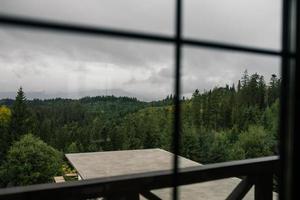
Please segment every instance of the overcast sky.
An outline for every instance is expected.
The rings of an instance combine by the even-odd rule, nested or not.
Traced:
[[[173,57],[174,51],[173,46],[106,38],[38,31],[31,31],[20,29],[5,28],[0,26],[0,94],[9,94],[22,85],[26,93],[35,92],[43,93],[54,96],[61,96],[65,93],[90,95],[103,94],[130,95],[145,100],[160,99],[173,92],[173,74],[174,68]],[[0,0],[0,13],[19,15],[44,19],[106,27],[142,31],[170,35],[174,35],[174,0],[168,0],[26,0]],[[184,0],[184,36],[188,38],[195,38],[279,50],[281,34],[281,0]],[[261,56],[203,49],[185,47],[183,58],[183,93],[189,96],[197,87],[201,91],[226,84],[231,84],[237,81],[246,68],[251,73],[257,72],[263,75],[268,79],[273,72],[279,75],[280,60],[275,57]]]

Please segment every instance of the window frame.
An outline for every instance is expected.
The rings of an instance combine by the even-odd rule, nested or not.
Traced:
[[[300,44],[299,35],[299,27],[300,20],[299,13],[300,7],[297,0],[283,0],[282,7],[283,14],[282,17],[282,50],[276,51],[276,50],[261,48],[255,48],[247,46],[222,43],[211,41],[183,38],[182,33],[182,0],[175,0],[175,17],[174,15],[175,32],[175,36],[169,36],[112,29],[87,26],[83,25],[54,22],[30,18],[24,18],[16,16],[4,15],[0,14],[0,26],[9,26],[30,29],[37,29],[75,34],[91,35],[103,37],[111,37],[153,42],[169,44],[174,45],[174,65],[175,77],[174,90],[175,94],[174,103],[175,108],[174,117],[174,129],[172,141],[174,156],[172,179],[173,195],[174,200],[178,199],[178,186],[181,180],[179,175],[178,164],[178,158],[180,146],[180,126],[181,112],[180,107],[181,85],[181,72],[182,48],[185,46],[191,46],[219,50],[238,52],[242,52],[252,54],[273,56],[282,58],[281,67],[282,83],[280,101],[280,148],[280,189],[279,194],[281,199],[296,199],[295,177],[297,166],[295,161],[299,147],[299,140],[296,132],[299,132],[296,121],[299,111],[298,95],[300,91],[299,82],[297,78],[300,74],[299,63],[299,48]],[[10,188],[10,194],[18,194],[19,188]],[[9,193],[0,191],[0,199]],[[45,187],[41,186],[36,193]],[[212,171],[217,168],[213,164]]]

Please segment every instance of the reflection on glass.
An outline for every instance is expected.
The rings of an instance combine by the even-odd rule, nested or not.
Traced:
[[[185,95],[185,99],[182,104],[183,112],[182,122],[183,126],[182,131],[182,155],[204,164],[211,163],[273,155],[277,153],[279,105],[280,77],[278,72],[280,59],[266,56],[261,56],[219,51],[201,50],[190,48],[185,48],[185,55],[183,81],[183,92]]]
[[[282,0],[228,0],[224,1],[214,0],[184,0],[184,36],[189,37],[217,42],[221,42],[258,47],[262,48],[281,49],[281,24]]]
[[[172,91],[173,81],[172,62],[171,58],[172,50],[171,46],[128,41],[93,38],[88,38],[72,35],[59,35],[42,32],[34,32],[11,29],[1,29],[0,65],[1,69],[0,80],[0,180],[1,187],[6,187],[51,182],[59,182],[111,176],[171,169],[173,156],[170,152],[173,112],[172,106],[173,102]]]

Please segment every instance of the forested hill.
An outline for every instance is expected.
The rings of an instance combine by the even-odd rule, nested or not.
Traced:
[[[10,147],[24,135],[30,133],[43,141],[57,150],[63,152],[79,152],[128,149],[153,148],[163,148],[170,151],[171,142],[173,114],[172,95],[160,101],[152,102],[142,102],[135,98],[110,96],[86,97],[76,100],[68,99],[26,100],[24,92],[20,89],[15,100],[0,99],[0,159],[0,163],[5,160]],[[182,138],[182,155],[202,163],[208,163],[276,154],[279,107],[279,94],[280,80],[274,74],[266,84],[263,76],[256,74],[249,75],[246,71],[239,81],[234,85],[214,88],[203,92],[196,89],[191,98],[182,99],[182,128],[181,132]]]
[[[140,101],[135,98],[127,97],[105,96],[85,97],[78,99],[69,99],[59,98],[42,100],[38,99],[30,100],[26,100],[26,103],[33,113],[36,113],[36,111],[43,112],[46,114],[54,114],[53,112],[57,111],[56,115],[60,115],[59,118],[64,116],[68,118],[79,118],[79,115],[89,114],[96,115],[102,115],[106,118],[113,120],[117,120],[120,119],[129,113],[133,113],[141,109],[148,107],[156,107],[163,106],[172,105],[173,102],[172,95],[165,97],[165,99],[157,101],[147,102]],[[0,99],[0,105],[4,105],[10,107],[14,104],[15,100],[11,99]]]

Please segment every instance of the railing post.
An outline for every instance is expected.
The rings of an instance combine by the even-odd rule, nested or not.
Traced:
[[[273,174],[260,174],[256,177],[255,182],[255,200],[272,200],[273,196]]]
[[[227,200],[242,200],[244,197],[246,195],[253,185],[254,181],[252,177],[245,177],[234,189],[226,199]]]

